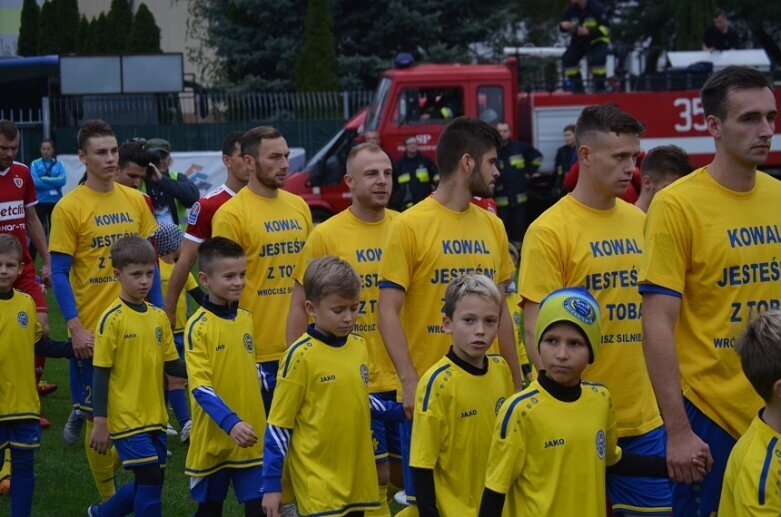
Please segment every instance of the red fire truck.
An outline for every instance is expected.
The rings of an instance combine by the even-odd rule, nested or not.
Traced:
[[[562,131],[567,124],[573,124],[584,106],[612,102],[647,124],[641,145],[646,150],[659,145],[675,144],[687,151],[694,166],[703,166],[711,160],[714,149],[713,139],[707,131],[698,90],[620,92],[576,95],[566,92],[518,92],[517,60],[510,57],[504,65],[427,64],[385,71],[379,83],[372,104],[346,123],[341,131],[312,158],[303,171],[290,174],[286,189],[304,197],[312,208],[315,219],[322,220],[350,206],[350,195],[343,180],[345,159],[350,149],[362,140],[366,131],[379,131],[382,146],[394,161],[403,154],[403,141],[412,134],[417,138],[420,151],[433,158],[439,135],[444,126],[452,117],[463,115],[479,117],[490,123],[509,121],[516,138],[529,142],[543,153],[544,161],[540,171],[552,171],[556,149],[563,144]],[[781,173],[781,126],[777,130],[765,170]],[[781,92],[776,91],[776,101],[781,106]]]

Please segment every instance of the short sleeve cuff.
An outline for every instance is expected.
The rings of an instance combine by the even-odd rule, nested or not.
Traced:
[[[654,284],[649,284],[639,284],[638,287],[640,294],[661,294],[678,298],[682,298],[682,294],[680,292]]]
[[[391,281],[386,280],[378,281],[378,285],[380,289],[385,288],[391,288],[398,289],[404,291],[405,291],[405,288],[399,284],[396,283]]]

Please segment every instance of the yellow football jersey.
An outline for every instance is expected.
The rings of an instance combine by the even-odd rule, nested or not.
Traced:
[[[219,316],[205,308],[199,308],[188,321],[185,337],[185,352],[192,411],[192,426],[185,470],[186,475],[197,477],[207,476],[223,468],[244,468],[262,465],[264,431],[266,420],[255,363],[252,316],[245,310],[239,308],[235,319],[227,319]],[[192,393],[199,387],[211,389],[243,421],[251,425],[258,436],[258,442],[255,446],[244,448],[237,446],[226,432],[220,428],[196,401]]]
[[[447,352],[451,338],[442,330],[444,295],[448,284],[454,279],[468,273],[484,274],[499,284],[512,280],[515,271],[508,252],[508,239],[502,223],[496,216],[472,204],[463,213],[448,209],[430,196],[399,215],[392,224],[380,265],[380,282],[390,282],[404,289],[406,294],[401,313],[401,321],[409,347],[410,357],[418,375],[422,375]]]
[[[265,198],[254,193],[248,188],[244,188],[217,210],[212,223],[212,235],[226,237],[240,244],[247,257],[247,283],[240,300],[240,305],[253,313],[255,331],[254,336],[257,362],[277,360],[287,348],[285,338],[285,325],[293,289],[293,272],[297,259],[312,228],[311,212],[305,201],[296,195],[280,190],[276,198]]]
[[[516,517],[559,516],[602,517],[606,514],[605,468],[620,461],[621,449],[617,445],[616,422],[609,393],[605,386],[581,382],[582,392],[580,398],[573,402],[562,402],[551,395],[535,380],[527,389],[508,398],[502,406],[495,424],[488,462],[485,486],[496,493],[506,494],[504,514]]]
[[[377,477],[371,438],[366,344],[359,336],[351,334],[342,346],[331,346],[309,334],[305,334],[285,352],[280,362],[278,381],[268,422],[276,426],[293,430],[286,458],[299,511],[303,515],[319,514],[339,516],[355,511],[379,508]]]
[[[377,327],[377,304],[379,293],[378,280],[379,264],[383,251],[383,245],[392,220],[398,213],[392,210],[386,210],[384,220],[374,223],[365,222],[357,218],[349,208],[317,226],[309,237],[299,258],[294,273],[294,279],[303,286],[303,277],[307,266],[312,259],[328,255],[336,256],[344,259],[356,270],[361,280],[361,290],[359,315],[354,328],[354,332],[364,338],[367,344],[369,357],[369,389],[372,393],[389,391],[397,388],[397,381],[395,369]]]
[[[513,392],[512,376],[506,362],[498,355],[487,355],[487,370],[480,374],[466,370],[450,357],[452,352],[435,364],[422,376],[418,385],[411,438],[410,467],[433,469],[437,507],[441,515],[477,515],[485,483],[485,472],[492,433],[497,414],[502,404]]]
[[[188,273],[184,289],[183,289],[177,302],[175,316],[176,314],[174,333],[183,332],[187,321],[187,292],[200,286],[191,273]],[[175,264],[160,260],[158,261],[161,280],[161,286],[163,294],[167,293],[172,272]]]
[[[727,463],[718,511],[719,517],[778,517],[781,513],[781,442],[781,435],[765,423],[760,416],[756,416],[747,431],[737,442],[730,455]]]
[[[762,311],[781,306],[781,298],[778,287],[781,276],[781,225],[772,207],[781,205],[781,183],[762,172],[757,173],[755,187],[749,192],[734,192],[720,185],[702,167],[657,194],[650,208],[646,225],[646,251],[639,277],[640,282],[662,287],[681,294],[681,306],[675,330],[675,336],[683,393],[696,407],[735,438],[743,434],[762,404],[742,372],[738,355],[733,351],[734,343],[753,316]]]
[[[35,379],[35,354],[34,345],[42,336],[42,329],[38,322],[35,303],[28,294],[12,289],[12,295],[9,299],[0,298],[0,421],[30,419],[37,420],[40,416],[40,404]]]
[[[86,330],[93,331],[97,326],[100,316],[121,290],[116,280],[110,258],[110,248],[116,240],[129,235],[151,236],[158,226],[142,194],[134,189],[115,183],[112,192],[99,192],[82,185],[69,192],[56,204],[53,212],[49,242],[49,251],[63,253],[72,256],[70,280],[80,320]]]
[[[585,287],[598,301],[602,310],[602,341],[598,359],[583,372],[583,379],[606,384],[613,396],[620,437],[640,435],[663,425],[647,371],[642,346],[642,299],[637,287],[637,276],[643,250],[643,234],[644,214],[635,207],[619,199],[611,210],[596,210],[581,203],[568,194],[531,224],[524,238],[519,280],[521,298],[539,304],[544,297],[556,289],[578,286]]]
[[[168,414],[165,406],[163,381],[164,363],[178,359],[168,318],[162,310],[147,303],[143,312],[133,309],[117,297],[101,316],[96,333],[93,362],[94,367],[110,368],[108,403],[108,429],[112,439],[124,438],[139,433],[165,429],[168,421]]]

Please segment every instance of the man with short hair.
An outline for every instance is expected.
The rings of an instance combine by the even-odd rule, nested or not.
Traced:
[[[439,174],[436,166],[432,160],[419,152],[417,139],[413,134],[404,139],[404,155],[394,163],[393,188],[393,195],[390,206],[399,211],[406,210],[429,196],[436,186],[439,180]]]
[[[196,185],[192,183],[186,175],[174,171],[169,168],[172,162],[170,143],[164,139],[154,138],[146,142],[147,148],[152,157],[150,161],[155,167],[149,169],[145,180],[140,186],[141,191],[148,194],[152,200],[158,223],[167,222],[178,225],[182,230],[186,230],[187,218],[187,210],[198,200],[200,193]]]
[[[247,256],[247,286],[240,297],[240,305],[252,313],[255,327],[255,352],[264,403],[267,413],[270,409],[276,382],[279,359],[287,348],[284,322],[287,317],[294,285],[293,271],[299,255],[313,226],[310,209],[301,197],[282,190],[286,180],[290,150],[284,137],[274,127],[260,126],[247,131],[241,138],[241,151],[245,167],[250,171],[248,184],[217,211],[212,222],[212,235],[231,239],[241,245]]]
[[[722,51],[738,48],[738,33],[730,26],[726,12],[722,9],[715,9],[712,20],[714,22],[705,30],[702,48],[705,51]]]
[[[241,138],[244,133],[240,131],[235,131],[225,136],[222,146],[222,160],[227,172],[226,182],[212,190],[200,199],[191,207],[187,222],[187,227],[181,247],[180,254],[169,279],[168,290],[164,295],[166,312],[173,326],[175,322],[175,315],[177,302],[187,279],[197,258],[199,245],[205,240],[212,236],[212,221],[217,210],[246,186],[249,178],[249,171],[245,165],[241,152]]]
[[[707,128],[715,143],[715,156],[709,165],[696,170],[657,194],[650,207],[645,228],[646,245],[638,278],[643,304],[643,335],[647,365],[667,431],[667,465],[675,484],[673,490],[674,515],[711,515],[717,512],[726,462],[735,442],[747,429],[763,404],[742,372],[739,359],[732,346],[756,313],[779,306],[779,262],[781,247],[777,209],[781,204],[781,183],[757,169],[768,157],[777,117],[777,108],[772,83],[761,73],[749,67],[730,66],[710,76],[700,92]],[[705,456],[714,467],[703,480],[689,462],[693,456]],[[681,484],[695,481],[693,487]]]
[[[692,168],[689,162],[687,153],[682,149],[674,145],[655,147],[645,154],[640,167],[641,175],[641,190],[638,198],[634,205],[647,214],[648,209],[655,194],[673,182],[691,172]]]

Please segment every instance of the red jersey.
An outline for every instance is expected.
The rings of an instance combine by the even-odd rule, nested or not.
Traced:
[[[211,226],[214,215],[221,206],[236,194],[223,184],[208,193],[197,201],[190,209],[187,229],[185,235],[186,238],[197,243],[201,243],[212,236],[212,230]]]
[[[37,202],[35,186],[27,166],[18,162],[13,162],[7,171],[0,171],[0,233],[15,235],[21,244],[23,251],[23,262],[31,265],[32,259],[28,249],[25,216],[25,208],[34,206]]]

